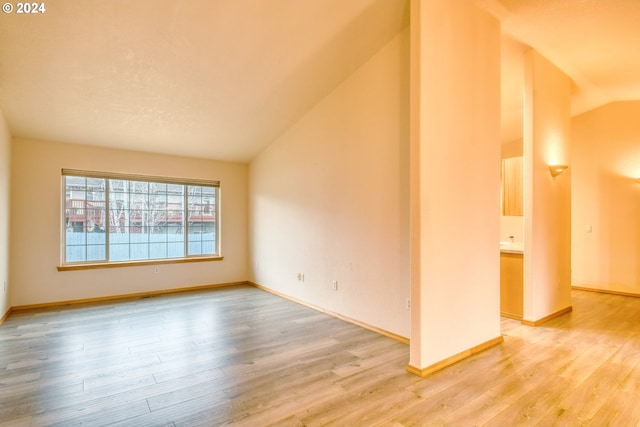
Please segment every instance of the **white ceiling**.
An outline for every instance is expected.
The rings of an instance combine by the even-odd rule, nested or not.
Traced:
[[[408,24],[407,0],[56,0],[45,3],[47,11],[40,15],[0,14],[0,105],[13,136],[247,162]],[[503,30],[503,142],[518,138],[522,131],[522,53],[532,46],[567,73],[575,82],[572,111],[576,114],[615,100],[640,99],[640,0],[474,0],[501,19]]]

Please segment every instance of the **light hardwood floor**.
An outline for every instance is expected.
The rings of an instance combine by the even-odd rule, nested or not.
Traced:
[[[551,426],[637,426],[640,419],[640,298],[573,291],[573,312],[535,328],[510,319],[502,319],[504,343],[422,379],[406,372],[409,346],[246,285],[219,289],[101,303],[14,312],[0,328],[0,426],[84,425],[145,426],[396,426],[507,426],[528,425]]]

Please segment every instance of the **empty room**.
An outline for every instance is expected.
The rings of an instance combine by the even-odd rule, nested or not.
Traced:
[[[640,421],[640,221],[640,29],[640,2],[633,0],[586,1],[578,0],[59,0],[29,3],[3,2],[0,26],[0,426],[170,426],[552,426],[637,426]]]

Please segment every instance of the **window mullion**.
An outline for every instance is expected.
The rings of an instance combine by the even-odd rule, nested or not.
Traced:
[[[110,240],[110,232],[111,234],[110,227],[111,227],[110,220],[111,216],[110,215],[111,211],[110,204],[110,192],[109,179],[105,179],[105,225],[106,223],[105,230],[105,259],[108,263],[110,260],[109,252]]]
[[[89,252],[88,241],[88,226],[87,222],[88,218],[88,212],[87,208],[88,204],[88,191],[87,186],[88,178],[85,182],[85,186],[83,198],[84,198],[82,211],[83,213],[83,222],[84,254],[84,260],[88,259]]]
[[[182,218],[183,216],[184,230],[184,251],[185,257],[189,257],[188,246],[188,237],[189,233],[188,220],[189,211],[188,206],[188,186],[184,184],[183,189],[184,200],[183,205],[183,213]]]

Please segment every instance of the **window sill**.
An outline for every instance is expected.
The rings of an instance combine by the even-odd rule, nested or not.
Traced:
[[[58,271],[67,271],[84,270],[109,268],[132,267],[152,265],[173,264],[177,264],[197,262],[219,261],[223,260],[223,256],[208,256],[206,257],[180,258],[155,260],[133,261],[102,263],[90,263],[82,264],[62,265],[56,267]]]

